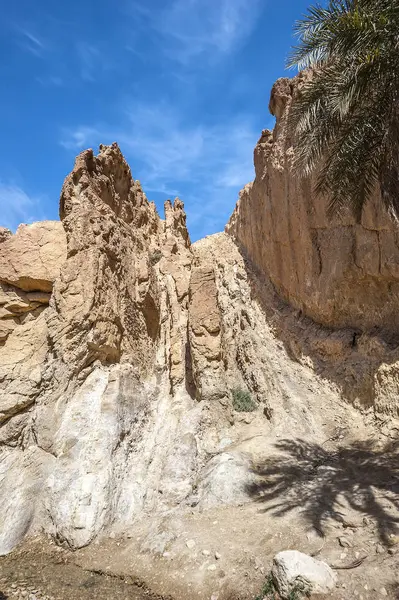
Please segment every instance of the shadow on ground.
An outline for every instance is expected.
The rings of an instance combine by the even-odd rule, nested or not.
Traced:
[[[391,541],[390,535],[398,533],[399,513],[399,440],[389,443],[383,449],[375,449],[372,442],[358,442],[329,451],[320,445],[299,439],[279,441],[275,446],[284,455],[274,456],[254,466],[255,481],[248,486],[248,491],[251,497],[261,503],[265,503],[264,512],[269,511],[277,516],[281,516],[301,506],[304,516],[311,525],[323,533],[327,520],[331,519],[343,523],[344,517],[343,509],[346,503],[353,509],[362,515],[372,518],[376,524],[381,541],[387,545]]]

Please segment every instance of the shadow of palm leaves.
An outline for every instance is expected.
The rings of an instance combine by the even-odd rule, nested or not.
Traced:
[[[375,520],[381,541],[387,544],[390,540],[390,536],[398,531],[399,513],[399,440],[388,444],[383,449],[374,449],[372,441],[358,442],[332,450],[327,450],[321,445],[308,442],[300,439],[290,440],[285,439],[275,445],[283,455],[273,457],[254,466],[255,481],[248,485],[248,493],[255,500],[266,504],[264,511],[272,511],[274,515],[281,516],[301,506],[304,517],[317,529],[323,532],[328,518],[343,522],[342,506],[345,500],[352,509]]]

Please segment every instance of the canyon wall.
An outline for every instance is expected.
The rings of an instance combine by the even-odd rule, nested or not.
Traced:
[[[161,219],[133,176],[117,145],[101,146],[97,157],[90,149],[80,154],[62,189],[59,221],[20,226],[15,234],[0,228],[0,555],[11,551],[26,535],[44,531],[65,546],[77,549],[104,535],[137,537],[137,551],[163,555],[176,538],[181,515],[246,504],[255,461],[273,453],[272,442],[294,433],[319,444],[335,434],[337,414],[343,423],[384,413],[393,418],[399,410],[399,354],[395,340],[399,319],[395,309],[399,287],[396,225],[385,216],[376,197],[367,207],[358,225],[349,216],[345,222],[328,222],[323,204],[313,201],[309,182],[295,180],[290,169],[293,149],[286,135],[286,121],[297,83],[284,79],[274,86],[270,106],[277,119],[275,132],[264,132],[255,150],[256,180],[245,187],[225,233],[215,234],[191,245],[181,200],[165,203],[165,219]],[[237,403],[237,397],[249,404],[244,411]],[[360,410],[353,411],[348,399]]]
[[[268,275],[281,296],[316,322],[332,328],[350,327],[360,331],[379,330],[389,334],[399,332],[399,315],[397,309],[399,297],[399,228],[397,223],[387,215],[378,193],[366,204],[359,223],[349,214],[329,220],[327,216],[326,199],[312,194],[312,180],[295,177],[292,167],[295,148],[287,132],[287,122],[292,104],[304,79],[302,74],[293,79],[284,78],[277,81],[272,89],[269,108],[276,121],[274,131],[264,130],[255,148],[254,157],[256,178],[243,189],[226,231],[235,238],[246,255],[260,272]]]
[[[65,180],[60,199],[60,221],[21,226],[15,235],[2,229],[0,260],[2,343],[0,353],[0,553],[9,552],[28,532],[44,530],[71,548],[87,545],[103,530],[128,531],[142,514],[159,515],[179,507],[207,507],[244,501],[250,461],[233,442],[240,439],[240,425],[254,420],[263,428],[270,418],[273,397],[278,410],[280,390],[262,352],[256,325],[260,317],[250,314],[250,296],[242,259],[232,241],[224,233],[219,240],[191,245],[180,200],[165,205],[165,220],[161,220],[130,171],[117,145],[101,147],[98,156],[87,150],[77,157],[73,171]],[[232,389],[251,390],[257,409],[252,416],[234,415]]]

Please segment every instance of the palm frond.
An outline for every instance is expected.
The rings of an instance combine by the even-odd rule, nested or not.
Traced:
[[[379,182],[383,201],[390,212],[399,216],[399,2],[390,0],[331,0],[325,8],[319,4],[309,8],[303,19],[295,24],[294,32],[300,41],[292,50],[287,63],[289,67],[311,67],[312,75],[300,88],[292,104],[288,121],[288,131],[295,145],[294,169],[302,176],[308,176],[318,169],[316,192],[329,196],[329,214],[339,213],[349,208],[358,216]]]

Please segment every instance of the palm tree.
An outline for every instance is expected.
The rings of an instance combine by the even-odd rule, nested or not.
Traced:
[[[399,0],[330,0],[326,8],[319,5],[310,7],[307,14],[295,26],[295,32],[299,39],[288,60],[288,67],[296,66],[300,69],[312,68],[294,102],[289,120],[289,127],[296,140],[295,167],[300,175],[308,176],[317,169],[316,194],[327,194],[329,201],[329,214],[333,215],[349,208],[359,220],[365,202],[379,184],[383,201],[389,212],[399,218]]]

